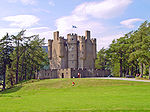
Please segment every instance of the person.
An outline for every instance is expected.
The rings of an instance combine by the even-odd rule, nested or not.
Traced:
[[[78,73],[78,78],[80,78],[80,73]]]
[[[75,82],[72,82],[72,86],[76,85],[75,84]]]

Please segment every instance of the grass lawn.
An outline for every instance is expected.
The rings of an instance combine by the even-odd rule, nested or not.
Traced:
[[[69,112],[81,112],[79,111],[85,112],[83,111],[92,112],[127,112],[131,111],[132,112],[149,112],[150,110],[150,83],[146,82],[134,82],[117,80],[91,79],[49,79],[45,80],[41,80],[36,82],[24,83],[17,86],[13,88],[0,93],[0,112]],[[74,86],[72,86],[72,81],[73,81],[77,84]]]

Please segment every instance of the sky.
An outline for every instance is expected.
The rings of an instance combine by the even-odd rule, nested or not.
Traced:
[[[14,34],[14,35],[21,31],[22,29],[26,29],[26,35],[30,36],[32,35],[39,34],[40,38],[45,38],[45,43],[47,43],[48,39],[53,39],[53,31],[59,31],[61,36],[66,37],[68,33],[77,33],[78,35],[85,36],[85,30],[91,30],[91,37],[97,39],[97,51],[104,47],[104,48],[108,48],[111,43],[113,39],[116,39],[133,30],[136,30],[145,20],[149,20],[150,0],[0,0],[1,4],[0,11],[0,38],[4,36],[7,31],[10,35]],[[78,28],[72,28],[72,25],[76,26]]]

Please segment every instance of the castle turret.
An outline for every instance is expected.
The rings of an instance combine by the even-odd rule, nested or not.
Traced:
[[[90,39],[90,31],[86,30],[85,33],[85,39]]]
[[[49,39],[48,42],[48,57],[50,61],[52,58],[52,42],[54,41]]]
[[[85,51],[85,37],[83,36],[79,36],[79,53],[80,57],[79,58],[83,60],[85,59],[86,52]]]
[[[64,56],[64,48],[65,50],[64,42],[64,38],[63,37],[59,37],[58,40],[58,50],[57,48],[58,52],[58,56],[61,58],[65,57]]]
[[[95,38],[91,40],[93,44],[93,59],[95,60],[97,56],[96,53],[96,39]]]
[[[55,31],[57,32],[54,32],[54,40],[58,40],[59,36],[59,31]]]
[[[78,68],[78,59],[77,61],[78,57],[77,59],[78,55],[77,44],[77,34],[68,34],[67,36],[68,50],[68,67],[71,68]]]

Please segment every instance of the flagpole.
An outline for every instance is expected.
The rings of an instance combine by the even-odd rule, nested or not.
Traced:
[[[74,33],[76,32],[73,32],[73,29],[78,28],[76,26],[72,25],[72,32]]]

